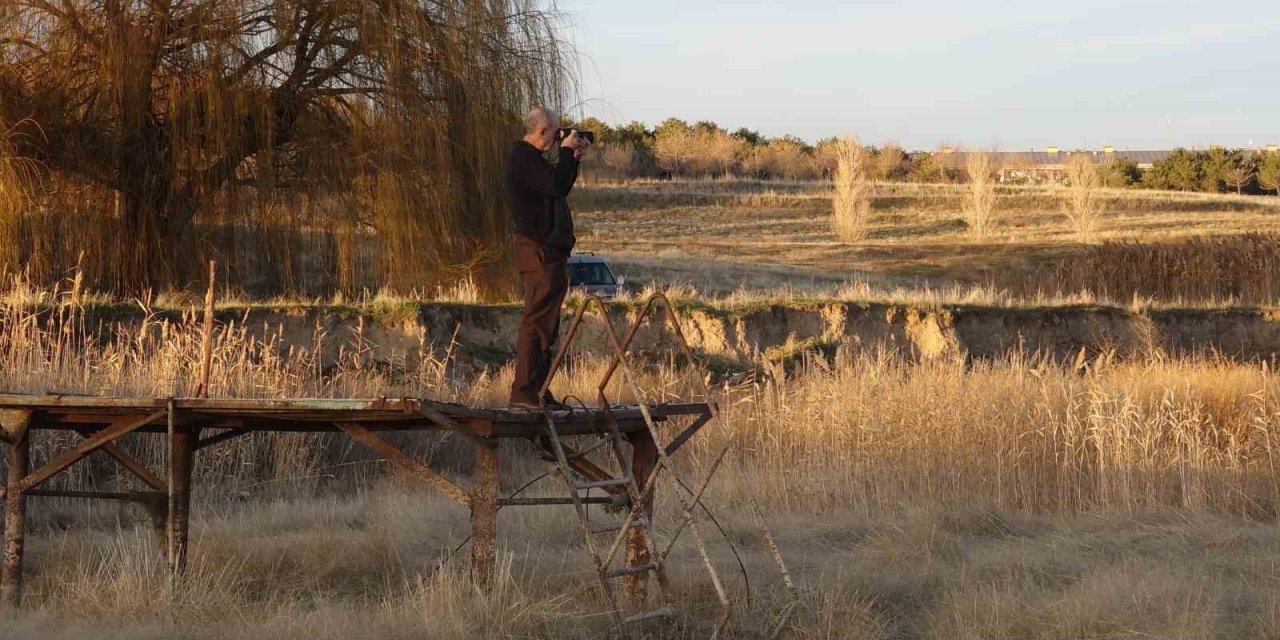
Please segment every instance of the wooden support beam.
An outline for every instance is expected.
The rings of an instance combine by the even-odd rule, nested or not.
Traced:
[[[469,418],[464,425],[435,409],[425,406],[420,409],[421,414],[435,424],[445,429],[453,432],[477,446],[484,444],[486,438],[480,436],[488,436],[492,431],[492,423],[488,421],[477,421]]]
[[[471,499],[467,492],[425,464],[410,457],[393,445],[359,424],[347,422],[335,423],[341,430],[354,440],[371,449],[398,467],[412,474],[438,490],[454,501],[465,506],[470,506]]]
[[[32,489],[104,445],[132,432],[165,416],[166,412],[160,411],[139,419],[136,415],[122,418],[110,426],[95,433],[75,447],[65,452],[39,469],[26,475],[16,486],[17,492]],[[9,492],[13,494],[13,487]]]
[[[188,426],[172,425],[169,437],[169,465],[170,489],[167,502],[167,524],[166,528],[167,556],[171,580],[176,580],[184,573],[186,565],[186,556],[189,533],[191,494],[191,483],[196,447],[199,437],[199,429]]]
[[[711,420],[713,414],[709,412],[701,415],[688,427],[679,434],[667,445],[663,448],[667,456],[673,455],[673,454],[688,441],[704,426]]]
[[[4,562],[3,571],[0,575],[0,600],[13,609],[20,605],[22,596],[23,566],[25,531],[26,497],[20,483],[29,470],[29,432],[24,424],[19,428],[12,428],[6,423],[7,445],[7,463],[4,538]]]
[[[127,452],[115,442],[107,442],[100,447],[101,451],[114,459],[135,476],[153,489],[163,492],[167,492],[167,485],[164,480],[154,473],[147,466]],[[80,434],[86,438],[91,437],[93,432],[81,429]]]
[[[475,460],[473,471],[473,487],[470,498],[472,531],[470,572],[473,583],[486,588],[492,585],[496,560],[497,510],[497,500],[499,492],[499,447],[496,441],[485,442],[477,440],[474,444]]]
[[[201,439],[196,445],[197,450],[203,449],[250,433],[249,430],[241,428],[233,428]]]

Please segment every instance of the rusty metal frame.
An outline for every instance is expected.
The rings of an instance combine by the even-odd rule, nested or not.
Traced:
[[[676,540],[686,527],[690,529],[707,573],[711,579],[721,610],[712,634],[714,640],[732,616],[732,604],[717,571],[695,517],[703,495],[733,444],[733,436],[723,424],[705,381],[701,384],[707,412],[669,443],[662,445],[659,431],[636,376],[628,363],[627,352],[639,331],[660,303],[666,308],[664,317],[673,329],[689,365],[698,364],[677,320],[674,305],[661,293],[650,296],[631,326],[625,339],[620,341],[614,330],[607,305],[598,296],[588,296],[576,312],[539,394],[543,398],[567,356],[591,306],[599,309],[605,333],[613,350],[613,359],[597,387],[598,402],[608,421],[612,406],[605,392],[615,373],[620,369],[638,404],[647,432],[632,435],[632,483],[628,486],[632,505],[620,530],[602,560],[582,522],[582,506],[571,484],[570,491],[589,552],[602,578],[621,547],[626,541],[628,567],[653,566],[661,589],[666,590],[664,563]],[[683,512],[679,526],[662,553],[653,549],[651,537],[634,525],[639,517],[652,522],[652,504],[657,483],[664,469],[678,479],[671,457],[677,450],[710,421],[716,421],[726,440],[695,492],[681,482],[675,483],[690,494],[688,498],[677,489]],[[643,574],[629,576],[629,589],[634,602],[647,599]],[[552,414],[544,409],[548,430],[556,444],[562,468],[568,466],[560,447]],[[610,585],[603,578],[601,583],[616,623],[621,621]]]
[[[633,433],[632,477],[644,487],[637,491],[632,486],[632,506],[618,536],[606,554],[603,563],[607,567],[612,561],[626,537],[629,566],[652,561],[658,568],[659,585],[665,589],[663,567],[677,540],[686,528],[690,530],[717,595],[721,611],[711,636],[717,638],[732,615],[732,605],[709,554],[706,541],[697,523],[696,512],[698,508],[707,509],[702,501],[706,491],[735,443],[735,436],[722,419],[706,379],[698,378],[707,411],[664,445],[638,379],[628,363],[627,353],[640,330],[655,314],[660,305],[664,312],[662,316],[676,336],[681,352],[690,366],[698,365],[678,318],[675,306],[665,294],[655,293],[646,300],[623,340],[619,340],[613,328],[607,305],[596,296],[589,296],[576,313],[539,395],[544,395],[565,359],[589,309],[594,305],[599,309],[614,355],[597,388],[600,407],[608,419],[611,406],[605,391],[618,370],[636,398],[647,432],[638,438]],[[676,495],[683,507],[678,526],[661,552],[654,552],[649,537],[631,526],[637,517],[652,517],[652,503],[656,485],[664,470],[679,480],[671,457],[706,425],[715,422],[723,442],[695,489],[678,480]],[[757,504],[751,499],[751,504],[789,592],[795,597],[795,589],[782,556]],[[646,597],[642,583],[637,580],[630,583],[633,599]],[[554,433],[554,426],[549,413],[545,412],[550,430]]]

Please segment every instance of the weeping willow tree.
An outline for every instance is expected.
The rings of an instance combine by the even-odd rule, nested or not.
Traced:
[[[559,104],[568,78],[556,11],[531,0],[0,0],[0,121],[9,123],[8,153],[39,166],[38,189],[28,183],[25,193],[70,192],[102,214],[107,238],[60,228],[56,258],[33,255],[35,243],[6,242],[0,249],[9,264],[43,260],[68,269],[86,252],[99,256],[108,285],[125,294],[183,286],[198,277],[197,258],[217,254],[228,235],[202,231],[202,222],[217,220],[242,229],[273,229],[290,251],[315,250],[297,237],[323,237],[337,245],[333,267],[340,282],[352,240],[376,238],[379,284],[402,290],[426,286],[467,272],[483,283],[500,269],[507,221],[501,195],[501,165],[522,113],[534,103]],[[48,203],[23,211],[55,218],[63,213]],[[18,206],[0,206],[6,224],[13,226]]]

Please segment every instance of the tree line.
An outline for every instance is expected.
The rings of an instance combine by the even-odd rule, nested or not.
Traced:
[[[689,122],[672,117],[651,128],[640,121],[613,126],[591,116],[580,120],[567,120],[565,126],[595,131],[599,145],[584,165],[588,178],[610,180],[637,178],[738,178],[802,180],[831,178],[836,169],[841,141],[832,136],[811,144],[791,134],[770,138],[746,127],[730,131],[712,121]],[[1280,192],[1280,154],[1214,147],[1201,151],[1178,149],[1145,170],[1132,160],[1121,156],[1100,166],[1103,183],[1110,187],[1263,194]],[[968,181],[962,154],[943,151],[907,151],[893,142],[864,148],[867,156],[863,170],[871,180],[927,183]],[[1002,154],[1010,165],[1029,163],[1017,154]]]

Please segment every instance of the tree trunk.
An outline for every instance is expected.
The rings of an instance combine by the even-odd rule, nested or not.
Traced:
[[[124,296],[139,296],[149,292],[158,293],[168,288],[183,285],[196,256],[189,240],[191,222],[199,204],[194,197],[175,188],[173,175],[166,152],[161,151],[167,144],[153,142],[134,155],[129,167],[122,167],[123,205],[119,222],[121,243],[115,292]]]

